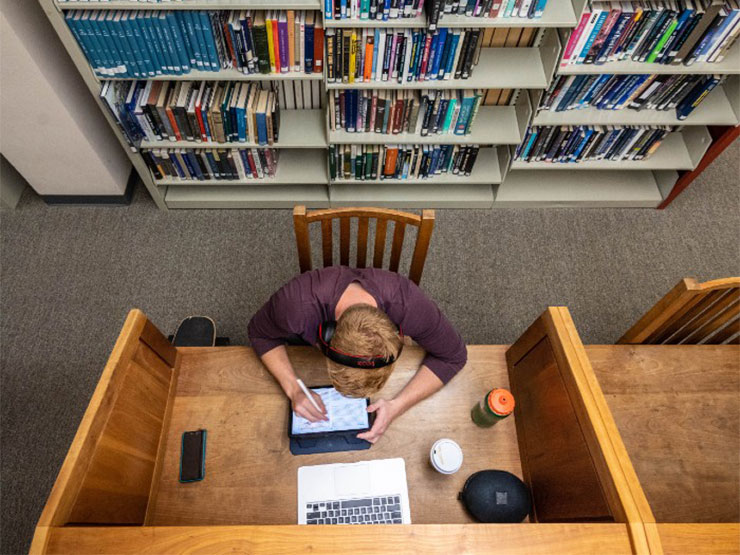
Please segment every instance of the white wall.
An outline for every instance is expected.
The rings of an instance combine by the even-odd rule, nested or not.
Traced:
[[[0,25],[0,151],[40,195],[120,195],[124,193],[131,167],[128,157],[107,122],[36,0],[1,0]]]

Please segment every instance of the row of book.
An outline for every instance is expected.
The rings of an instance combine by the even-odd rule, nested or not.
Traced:
[[[143,139],[150,142],[163,141],[184,141],[229,143],[248,142],[261,145],[272,145],[278,140],[280,111],[277,93],[270,89],[270,83],[264,82],[114,81],[106,81],[101,90],[101,98],[111,110],[133,146]]]
[[[618,110],[627,108],[635,110],[652,109],[662,111],[675,109],[677,119],[684,120],[724,78],[719,75],[607,75],[558,76],[542,98],[539,109],[557,112],[593,107],[597,109]]]
[[[630,60],[635,62],[690,65],[696,62],[721,62],[740,33],[740,7],[737,0],[720,1],[714,0],[658,0],[645,4],[634,2],[592,2],[584,12],[578,24],[571,34],[561,60],[561,67],[580,64],[602,64],[615,61]]]
[[[329,98],[329,124],[332,131],[340,129],[348,132],[389,134],[410,133],[422,136],[434,134],[468,135],[484,95],[482,90],[377,90],[361,90],[347,89],[333,91]]]
[[[665,137],[673,128],[669,126],[531,126],[527,131],[523,141],[516,151],[515,159],[528,162],[575,163],[590,161],[603,161],[643,160],[648,158],[654,153]]]
[[[366,180],[431,178],[436,175],[444,174],[463,175],[468,176],[472,172],[479,150],[479,145],[451,145],[329,145],[329,167],[331,180]]]
[[[480,29],[449,29],[444,28],[433,31],[418,29],[326,29],[327,79],[329,83],[382,82],[393,82],[402,83],[414,81],[464,79],[470,77],[473,67],[477,64],[482,45]]]
[[[367,20],[384,21],[417,17],[423,12],[424,0],[324,0],[324,19],[329,20]]]
[[[268,148],[199,149],[163,148],[142,151],[143,158],[156,180],[211,181],[261,179],[273,177],[277,170],[279,150]]]
[[[547,0],[429,0],[426,5],[427,18],[430,28],[434,28],[438,25],[444,25],[444,16],[463,15],[470,17],[497,18],[517,18],[538,19],[543,15]]]
[[[64,18],[96,74],[102,77],[131,78],[144,78],[162,75],[184,75],[194,70],[214,72],[234,68],[246,74],[321,73],[323,62],[323,30],[320,17],[314,11],[263,11],[243,10],[239,11],[159,10],[138,11],[126,10],[69,10]]]

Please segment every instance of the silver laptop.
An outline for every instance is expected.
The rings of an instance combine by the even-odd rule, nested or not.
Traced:
[[[331,464],[299,467],[298,472],[298,524],[410,524],[411,520],[405,466],[403,458],[394,458],[346,464]]]

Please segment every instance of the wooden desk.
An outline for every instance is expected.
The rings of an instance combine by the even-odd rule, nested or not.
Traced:
[[[657,522],[740,522],[740,345],[605,345],[586,347],[587,353]]]
[[[471,420],[470,409],[491,387],[509,387],[504,346],[471,346],[468,365],[458,377],[431,398],[414,407],[395,421],[379,442],[367,451],[294,456],[289,453],[287,432],[288,402],[282,391],[249,348],[183,349],[178,382],[155,507],[150,507],[147,525],[292,524],[296,523],[297,467],[307,465],[398,457],[405,458],[409,489],[412,523],[443,524],[472,522],[457,498],[466,478],[475,471],[492,468],[506,470],[522,477],[513,416],[488,429],[477,428]],[[206,427],[208,431],[206,479],[199,483],[182,484],[177,481],[182,431]],[[461,470],[455,475],[443,476],[429,466],[429,451],[434,441],[443,437],[452,438],[461,445],[465,458]],[[297,371],[310,386],[328,384],[325,358],[315,349],[308,347],[291,347],[290,356]],[[375,398],[390,397],[400,390],[418,368],[424,351],[414,346],[406,347],[386,387]]]

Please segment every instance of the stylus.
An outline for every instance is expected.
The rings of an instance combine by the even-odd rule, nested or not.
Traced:
[[[297,379],[297,383],[316,410],[323,415],[324,413],[315,400],[309,390],[301,379]]]

